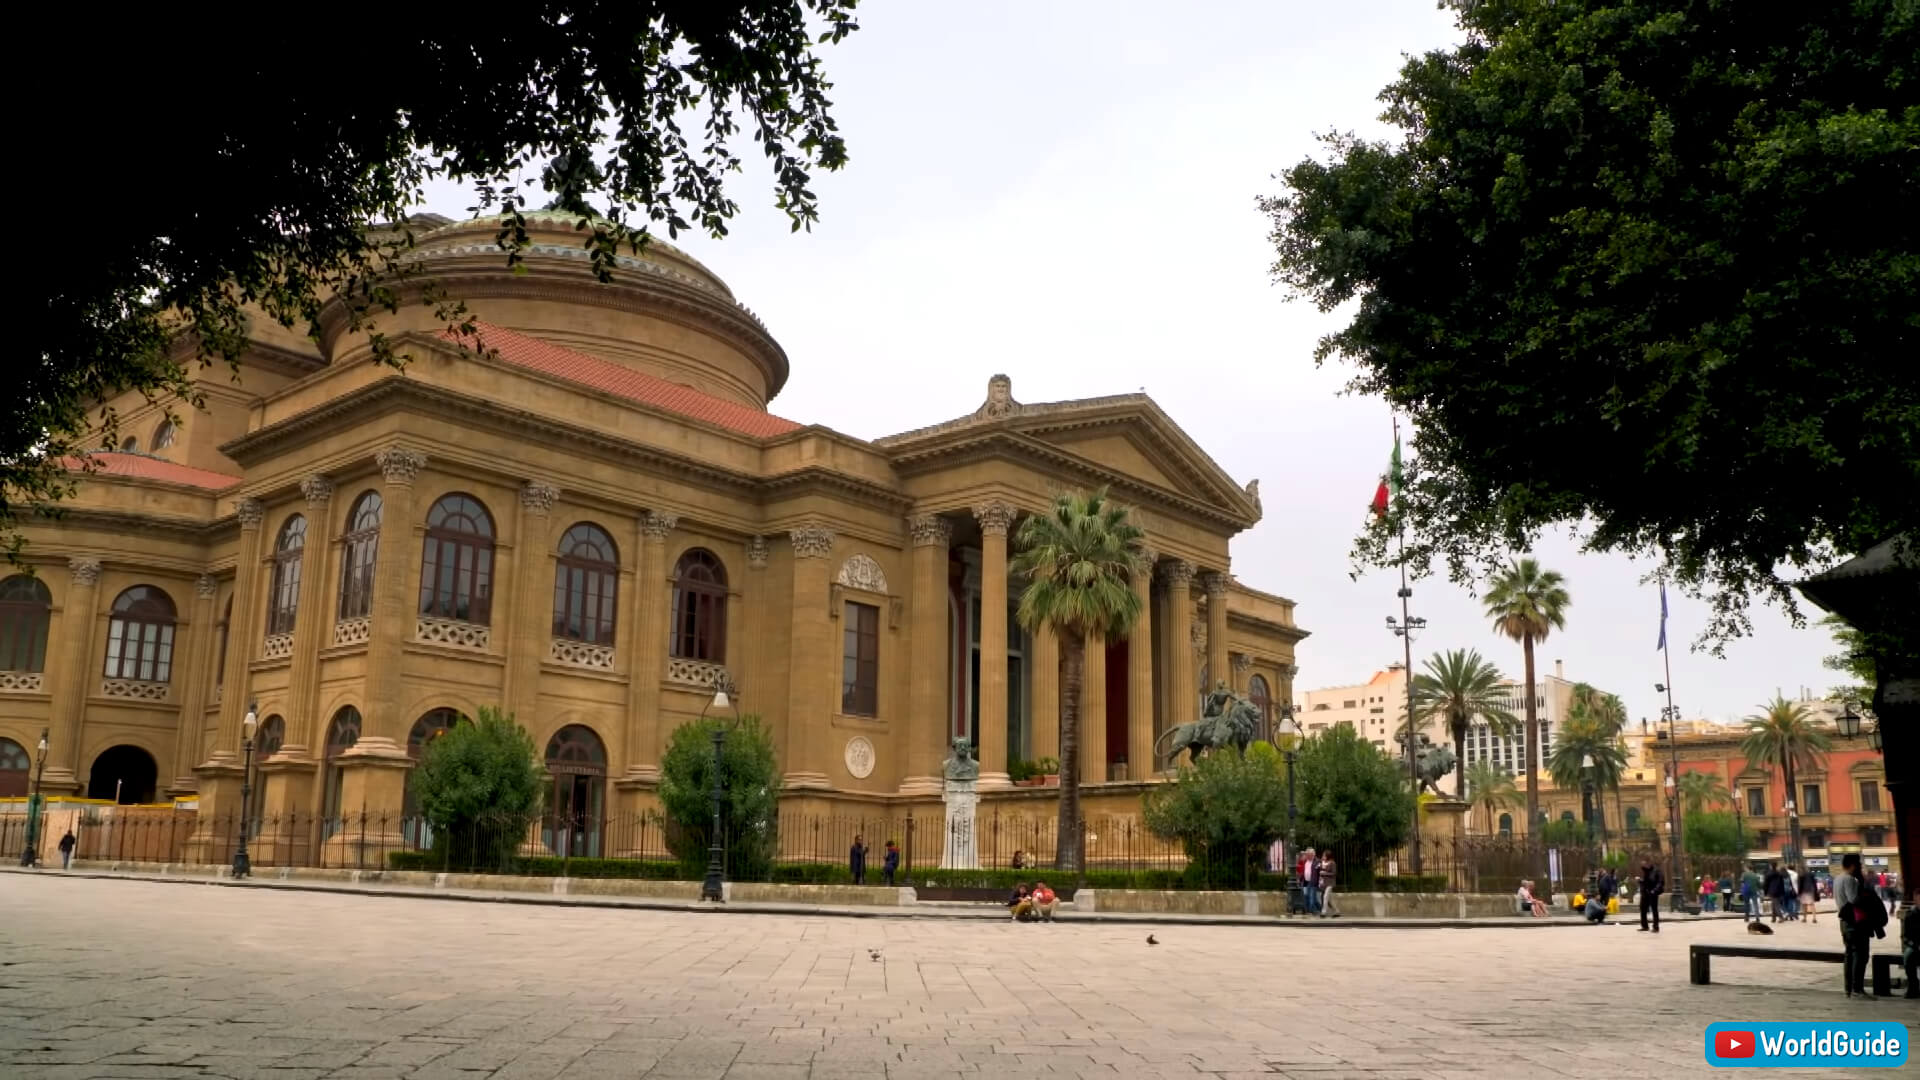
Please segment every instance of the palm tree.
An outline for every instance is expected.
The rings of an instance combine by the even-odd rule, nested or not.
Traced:
[[[1820,755],[1831,748],[1828,735],[1814,726],[1810,712],[1805,706],[1777,695],[1772,702],[1764,704],[1762,713],[1746,718],[1747,733],[1742,742],[1742,750],[1751,766],[1770,770],[1777,766],[1783,771],[1787,801],[1796,799],[1796,775],[1800,770],[1817,767]],[[1800,831],[1797,815],[1790,815],[1790,842],[1796,859],[1800,850]]]
[[[1732,793],[1716,772],[1690,771],[1681,774],[1676,783],[1677,791],[1685,803],[1687,812],[1693,814],[1699,814],[1705,806],[1720,806],[1729,804],[1732,799]]]
[[[1079,716],[1086,647],[1089,637],[1108,642],[1129,637],[1141,614],[1141,605],[1131,585],[1132,575],[1149,572],[1142,550],[1143,532],[1129,520],[1127,509],[1108,500],[1105,492],[1069,493],[1057,497],[1050,513],[1025,518],[1015,537],[1018,550],[1008,571],[1027,580],[1015,615],[1021,627],[1032,633],[1049,626],[1058,640],[1062,666],[1059,736],[1061,765],[1056,865],[1062,871],[1077,871],[1081,865],[1079,817]]]
[[[1466,790],[1473,802],[1484,811],[1488,834],[1497,833],[1495,816],[1501,808],[1513,805],[1519,797],[1511,775],[1489,761],[1475,761],[1465,772]]]
[[[1617,791],[1627,766],[1627,758],[1622,737],[1588,714],[1574,714],[1565,722],[1546,763],[1546,768],[1555,785],[1563,790],[1584,790],[1586,784],[1591,783],[1595,791],[1603,796],[1609,789]],[[1592,766],[1585,765],[1590,757]]]
[[[1571,602],[1561,573],[1542,570],[1536,560],[1522,557],[1493,577],[1485,602],[1486,612],[1496,631],[1523,645],[1524,665],[1527,821],[1530,834],[1538,817],[1539,732],[1536,699],[1534,645],[1547,639],[1551,630],[1565,628],[1565,613]]]
[[[1602,729],[1617,735],[1623,731],[1627,721],[1626,711],[1623,703],[1617,695],[1602,692],[1584,682],[1574,683],[1571,695],[1571,716],[1584,716]],[[1613,792],[1616,805],[1616,821],[1624,825],[1624,813],[1621,793],[1617,785]]]
[[[1454,650],[1428,658],[1425,663],[1427,671],[1414,677],[1413,696],[1415,713],[1422,719],[1438,715],[1445,720],[1453,742],[1456,759],[1456,794],[1465,797],[1466,790],[1465,740],[1469,726],[1475,718],[1484,719],[1497,734],[1506,735],[1517,722],[1504,706],[1507,695],[1498,669],[1485,661],[1476,650]]]

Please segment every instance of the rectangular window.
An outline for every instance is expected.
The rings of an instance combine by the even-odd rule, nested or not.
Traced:
[[[1881,810],[1878,782],[1871,780],[1862,780],[1860,784],[1860,811],[1877,811]]]
[[[844,614],[843,685],[841,712],[846,715],[877,716],[877,690],[878,610],[876,606],[847,601]]]
[[[1823,813],[1820,786],[1813,784],[1805,784],[1802,789],[1802,801],[1798,809],[1801,814],[1809,815]]]
[[[1746,790],[1747,812],[1748,816],[1759,817],[1766,815],[1765,788],[1751,787]]]
[[[1882,828],[1873,827],[1863,830],[1863,841],[1866,846],[1884,846],[1886,839],[1886,831]]]

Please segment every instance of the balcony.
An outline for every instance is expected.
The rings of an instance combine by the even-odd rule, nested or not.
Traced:
[[[460,621],[420,616],[417,620],[415,640],[419,642],[440,645],[468,651],[485,652],[490,648],[490,626]]]
[[[562,665],[600,671],[613,671],[615,666],[615,652],[613,646],[562,638],[556,638],[551,640],[549,660]]]
[[[30,694],[44,692],[44,674],[40,672],[12,671],[0,671],[0,693],[11,693]]]

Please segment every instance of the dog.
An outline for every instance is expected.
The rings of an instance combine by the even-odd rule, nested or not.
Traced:
[[[1755,922],[1748,922],[1746,925],[1748,933],[1771,936],[1775,932],[1766,924]]]

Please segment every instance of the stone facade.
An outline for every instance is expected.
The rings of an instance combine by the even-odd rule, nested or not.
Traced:
[[[952,736],[976,737],[984,791],[1006,786],[1011,761],[1058,755],[1058,648],[1010,623],[1020,586],[1006,572],[1011,535],[1060,491],[1105,486],[1144,523],[1159,571],[1137,582],[1149,612],[1130,641],[1102,643],[1088,658],[1084,775],[1093,783],[1150,777],[1153,736],[1195,708],[1200,669],[1289,701],[1296,642],[1292,603],[1231,578],[1228,541],[1260,519],[1257,485],[1234,482],[1144,394],[1027,405],[996,375],[983,405],[948,423],[868,442],[766,412],[788,375],[785,353],[706,268],[662,242],[623,260],[612,285],[595,284],[568,219],[536,214],[525,274],[509,272],[489,221],[439,225],[419,238],[425,276],[466,302],[480,320],[476,337],[450,335],[428,305],[405,303],[377,326],[408,360],[385,366],[336,304],[311,341],[261,319],[237,373],[207,369],[204,410],[186,411],[161,435],[165,411],[133,397],[113,402],[134,445],[98,456],[63,518],[30,524],[28,550],[45,603],[8,608],[6,617],[40,635],[0,673],[0,738],[30,748],[49,729],[48,791],[101,793],[103,759],[126,799],[196,794],[203,818],[238,808],[244,715],[260,718],[258,809],[268,813],[400,812],[418,748],[455,717],[494,704],[513,712],[547,754],[556,804],[599,815],[647,804],[667,737],[724,686],[773,730],[790,798],[873,804],[933,793]],[[0,744],[0,783],[15,783],[6,746]]]

